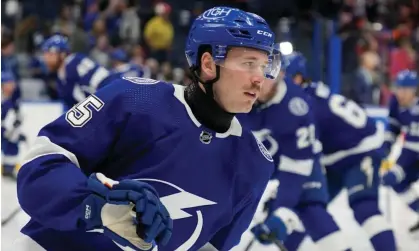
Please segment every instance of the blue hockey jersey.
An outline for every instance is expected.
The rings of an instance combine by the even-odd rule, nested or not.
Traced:
[[[395,137],[402,133],[404,134],[404,142],[402,150],[400,155],[397,160],[396,164],[403,168],[411,168],[418,161],[419,157],[419,98],[416,98],[411,106],[406,108],[400,107],[396,97],[393,95],[390,100],[389,107],[389,125],[387,129],[386,142],[389,145],[394,142]]]
[[[279,199],[275,204],[276,207],[294,207],[298,202],[303,188],[303,184],[311,174],[315,160],[318,169],[320,166],[319,159],[315,154],[321,151],[321,146],[317,140],[316,144],[316,132],[315,121],[312,113],[307,94],[298,86],[281,82],[275,94],[271,100],[266,103],[254,108],[250,113],[239,116],[239,119],[252,130],[255,135],[265,146],[273,157],[275,165],[277,168],[275,173],[272,178],[281,180],[277,195]]]
[[[112,73],[120,77],[142,77],[144,76],[144,72],[141,68],[136,65],[130,63],[126,63],[114,68],[112,71]]]
[[[20,80],[19,71],[19,67],[18,62],[15,56],[6,56],[2,55],[1,58],[1,69],[2,73],[7,72],[6,74],[10,74],[13,76],[15,84],[15,89],[12,96],[9,100],[9,102],[13,107],[17,109],[19,105],[19,100],[21,96],[21,92],[19,84]]]
[[[49,250],[71,251],[106,250],[120,250],[112,241],[99,233],[88,233],[78,225],[82,210],[80,205],[90,192],[86,188],[87,175],[93,172],[101,172],[113,180],[136,179],[148,182],[156,189],[174,221],[173,235],[168,245],[158,250],[196,250],[206,245],[212,246],[219,250],[229,250],[239,242],[241,235],[248,227],[267,183],[274,170],[272,159],[265,147],[258,141],[250,131],[243,129],[238,119],[234,118],[228,131],[224,133],[217,133],[199,123],[185,100],[184,92],[185,87],[143,78],[126,78],[112,82],[53,122],[42,129],[18,176],[18,196],[22,207],[31,217],[30,221],[21,231]]]
[[[305,87],[306,92],[312,97],[312,101],[319,133],[318,137],[321,142],[323,149],[322,163],[328,168],[332,168],[345,166],[348,167],[360,162],[365,155],[369,154],[373,151],[379,153],[383,144],[385,129],[384,124],[376,121],[372,118],[369,118],[364,110],[353,101],[337,94],[332,94],[329,88],[325,85],[321,83],[312,83]]]
[[[58,78],[57,89],[58,95],[65,105],[69,108],[86,98],[89,94],[93,93],[97,90],[118,77],[113,75],[105,68],[96,63],[92,60],[84,55],[79,53],[75,53],[67,56],[64,62],[64,67],[58,71]]]

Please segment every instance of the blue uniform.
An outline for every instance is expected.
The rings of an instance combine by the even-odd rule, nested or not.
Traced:
[[[252,130],[255,135],[265,146],[269,151],[273,157],[277,170],[272,178],[281,180],[278,193],[279,197],[277,207],[295,207],[299,202],[303,193],[303,184],[308,181],[309,177],[316,172],[313,172],[313,166],[321,171],[320,163],[316,162],[316,153],[321,152],[321,145],[316,140],[316,132],[315,121],[306,94],[297,86],[280,82],[277,92],[271,100],[253,109],[251,113],[240,116]],[[327,202],[328,198],[319,198],[320,201]],[[284,193],[280,192],[282,189],[286,189]]]
[[[395,137],[402,133],[404,134],[404,140],[403,147],[394,167],[397,171],[400,180],[399,183],[393,186],[394,190],[400,194],[405,200],[408,205],[415,211],[419,210],[419,195],[413,190],[409,189],[412,184],[419,179],[419,171],[418,167],[419,161],[419,98],[416,98],[411,106],[406,108],[400,107],[396,97],[393,95],[390,101],[389,108],[389,125],[387,131],[386,139],[387,149],[394,141]]]
[[[368,117],[363,109],[353,102],[340,95],[332,94],[327,86],[323,84],[312,83],[305,88],[306,92],[313,98],[314,108],[319,129],[319,138],[323,146],[323,156],[322,161],[328,169],[342,168],[342,166],[351,166],[360,162],[364,157],[381,150],[385,128],[383,124],[377,122],[373,119]]]
[[[289,250],[297,250],[303,238],[308,235],[324,249],[333,250],[345,250],[344,246],[346,244],[343,238],[337,239],[339,228],[327,211],[326,206],[329,200],[325,177],[320,162],[321,145],[316,136],[316,129],[314,116],[308,95],[298,86],[281,82],[278,86],[275,94],[271,100],[253,109],[251,113],[241,116],[246,120],[246,124],[251,127],[256,137],[263,142],[272,155],[277,168],[272,178],[279,181],[279,186],[276,194],[276,198],[266,204],[269,213],[285,222],[289,220],[283,213],[283,208],[287,208],[295,212],[304,225],[305,229],[302,234],[299,229],[284,242]],[[275,226],[269,226],[270,217],[265,224],[275,232]],[[333,234],[334,238],[327,238]]]
[[[332,94],[329,88],[323,84],[312,83],[304,87],[306,91],[312,97],[312,101],[319,131],[319,138],[323,147],[323,154],[322,161],[327,171],[327,179],[331,198],[335,197],[344,187],[348,190],[349,204],[353,210],[355,218],[368,234],[372,244],[376,250],[396,250],[394,237],[390,226],[382,214],[378,206],[379,168],[384,154],[382,148],[385,129],[384,124],[368,117],[363,109],[354,102],[340,95]]]
[[[12,103],[14,108],[18,110],[18,104],[21,94],[19,83],[20,78],[19,73],[18,64],[17,60],[15,56],[3,56],[2,54],[1,67],[1,71],[3,72],[7,72],[13,75],[13,76],[15,83],[15,90],[10,100]]]
[[[185,100],[184,87],[143,78],[131,78],[114,81],[56,120],[42,129],[18,176],[18,196],[22,207],[31,217],[30,222],[21,230],[48,250],[120,250],[111,240],[99,233],[86,232],[78,223],[81,217],[80,204],[89,193],[86,188],[86,176],[94,172],[101,172],[113,180],[130,179],[139,179],[152,185],[158,192],[173,221],[173,235],[167,246],[159,246],[159,250],[197,250],[208,243],[218,250],[229,250],[239,242],[241,235],[248,227],[266,185],[274,170],[272,159],[264,146],[234,118],[228,131],[224,133],[216,133],[198,122]]]
[[[75,53],[67,56],[64,62],[63,70],[58,70],[58,77],[57,90],[59,97],[64,103],[67,108],[71,108],[72,106],[85,99],[89,95],[113,80],[117,78],[117,76],[112,75],[107,69],[99,65],[84,55],[79,53]]]
[[[3,154],[2,159],[2,163],[4,170],[4,174],[13,174],[15,167],[18,163],[19,141],[26,139],[21,133],[20,127],[21,125],[21,118],[18,107],[17,98],[19,96],[19,92],[15,90],[18,88],[14,74],[10,71],[1,71],[1,80],[2,84],[8,84],[12,83],[15,89],[10,97],[6,98],[2,94],[1,115],[1,149]]]
[[[141,68],[136,65],[129,63],[125,63],[127,64],[123,64],[116,67],[112,70],[112,73],[120,77],[142,77],[144,76],[144,72]]]

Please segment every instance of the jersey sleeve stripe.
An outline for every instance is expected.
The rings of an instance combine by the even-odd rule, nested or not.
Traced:
[[[60,146],[52,142],[51,142],[49,138],[45,136],[41,136],[36,138],[32,147],[30,151],[24,157],[22,162],[23,162],[22,166],[32,161],[37,158],[48,155],[56,154],[60,154],[65,156],[66,157],[74,164],[78,167],[80,167],[77,157],[72,153],[68,151]]]
[[[400,123],[395,118],[389,117],[388,120],[391,125],[399,127],[400,125]]]
[[[286,156],[282,155],[280,157],[280,161],[279,170],[285,172],[292,173],[304,176],[309,176],[312,172],[314,160],[312,159],[298,160],[292,159]]]
[[[110,75],[108,71],[104,68],[103,67],[99,67],[93,74],[90,81],[90,85],[93,90],[96,91],[98,87],[103,80]]]
[[[337,162],[349,156],[366,152],[376,149],[382,146],[385,133],[385,127],[383,123],[377,122],[376,125],[376,131],[374,134],[364,138],[358,145],[352,148],[344,150],[339,151],[328,155],[324,155],[321,160],[321,163],[326,166],[332,165]]]
[[[404,148],[405,148],[412,151],[419,153],[419,142],[405,141],[405,143],[403,147]]]

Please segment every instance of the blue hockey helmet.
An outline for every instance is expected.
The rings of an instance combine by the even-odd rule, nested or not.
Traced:
[[[265,20],[256,14],[247,12],[234,8],[220,6],[209,9],[196,18],[190,29],[186,45],[185,52],[189,66],[193,69],[199,66],[198,49],[203,45],[207,45],[211,47],[212,52],[212,56],[216,64],[220,65],[226,58],[229,47],[240,47],[257,49],[268,53],[268,65],[264,65],[263,70],[265,77],[270,78],[276,78],[280,70],[281,64],[279,50],[279,45],[275,43],[275,35]]]
[[[409,70],[404,70],[400,72],[399,72],[397,76],[396,81],[395,83],[397,87],[412,88],[417,88],[419,85],[419,80],[417,72]]]
[[[70,51],[69,43],[67,37],[60,35],[56,34],[58,35],[54,35],[47,39],[42,45],[41,50],[44,52],[55,52],[60,53],[62,52],[69,53]]]
[[[294,52],[290,54],[282,57],[283,63],[283,70],[285,71],[285,75],[292,78],[298,74],[299,74],[304,78],[302,79],[306,79],[308,78],[307,71],[307,66],[306,68],[307,61],[303,54],[299,52]]]
[[[113,60],[124,62],[128,62],[128,55],[125,50],[121,49],[114,49],[110,54],[110,58]]]

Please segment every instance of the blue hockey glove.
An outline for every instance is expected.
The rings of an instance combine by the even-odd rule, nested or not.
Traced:
[[[396,165],[382,175],[382,181],[383,185],[388,186],[393,186],[398,184],[402,181],[403,181],[405,177],[405,173],[403,169],[398,165]]]
[[[144,182],[133,180],[123,180],[119,182],[110,179],[100,173],[94,173],[88,178],[87,186],[94,193],[84,200],[82,216],[86,226],[86,230],[94,230],[98,229],[115,242],[120,247],[124,250],[151,250],[156,244],[161,245],[166,245],[172,235],[173,223],[166,208],[159,199],[157,191],[151,186]]]
[[[265,245],[272,244],[272,242],[276,239],[281,241],[285,241],[286,237],[288,236],[287,232],[287,228],[283,221],[278,217],[272,215],[267,218],[267,219],[264,223],[256,225],[256,226],[251,229],[251,231],[255,236],[258,240],[261,243]]]

